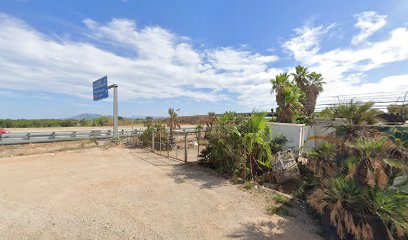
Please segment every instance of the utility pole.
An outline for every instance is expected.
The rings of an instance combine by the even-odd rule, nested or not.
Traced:
[[[108,87],[108,89],[114,88],[113,89],[113,94],[114,92],[113,101],[113,138],[117,138],[118,136],[118,95],[117,90],[118,86],[117,84],[113,84]]]

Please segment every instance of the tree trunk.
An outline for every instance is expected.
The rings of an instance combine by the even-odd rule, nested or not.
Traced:
[[[311,116],[314,112],[317,98],[317,94],[312,90],[307,91],[306,102],[304,106],[306,111],[307,116]]]

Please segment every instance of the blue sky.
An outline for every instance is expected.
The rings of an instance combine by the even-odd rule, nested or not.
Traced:
[[[267,110],[275,106],[274,96],[270,92],[270,79],[280,72],[293,70],[296,65],[301,64],[322,73],[327,83],[319,101],[323,102],[337,95],[379,92],[395,92],[395,98],[408,89],[408,1],[402,0],[377,1],[373,0],[349,1],[251,1],[229,0],[184,1],[132,0],[71,1],[19,0],[0,0],[0,118],[63,118],[82,113],[112,114],[111,99],[93,102],[91,82],[107,74],[109,82],[119,84],[119,113],[123,116],[165,116],[169,107],[181,108],[182,115],[203,114],[210,112]]]

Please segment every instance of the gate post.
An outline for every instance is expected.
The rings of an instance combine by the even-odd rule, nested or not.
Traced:
[[[159,142],[160,146],[159,147],[160,154],[161,156],[162,146],[162,141],[161,136],[161,132],[159,132]]]
[[[167,135],[167,145],[166,149],[167,151],[167,158],[169,158],[169,154],[170,148],[169,150],[170,144],[170,138],[168,133]]]
[[[184,138],[184,155],[185,163],[187,163],[187,133],[185,133]]]
[[[154,152],[154,134],[155,136],[154,130],[152,130],[152,152]]]

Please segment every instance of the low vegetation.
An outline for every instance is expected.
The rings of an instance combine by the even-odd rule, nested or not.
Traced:
[[[104,116],[93,119],[83,119],[79,120],[65,119],[16,119],[18,120],[10,119],[0,119],[0,128],[32,128],[55,127],[80,127],[103,126],[113,126],[113,121],[111,118]],[[124,126],[129,126],[134,125],[141,124],[141,120],[127,119],[121,117],[119,120],[119,125]]]
[[[342,118],[343,122],[329,126],[336,129],[335,134],[327,138],[327,142],[305,154],[309,161],[306,168],[313,174],[309,176],[317,176],[318,182],[311,188],[307,198],[309,203],[325,217],[336,227],[338,236],[343,239],[352,236],[356,239],[399,239],[407,236],[408,230],[408,194],[406,190],[408,185],[407,176],[408,167],[407,150],[401,140],[392,134],[382,132],[377,128],[370,125],[378,121],[378,111],[372,109],[373,103],[363,103],[352,101],[324,110],[329,118]]]
[[[374,109],[372,101],[364,103],[352,100],[327,109],[320,115],[332,119],[342,119],[326,127],[336,130],[324,139],[321,145],[307,151],[301,149],[296,166],[300,173],[299,179],[294,182],[287,181],[276,185],[276,169],[277,159],[284,153],[286,140],[283,136],[274,136],[266,123],[265,114],[255,113],[248,117],[229,112],[217,117],[206,135],[208,147],[201,152],[201,163],[235,179],[243,179],[245,189],[264,183],[270,183],[274,186],[293,188],[291,192],[294,197],[305,200],[322,216],[322,220],[330,222],[341,239],[351,238],[368,240],[375,239],[405,239],[408,235],[408,134],[406,129],[385,130],[373,125],[379,121],[379,111]],[[273,82],[278,102],[277,116],[280,121],[294,122],[300,114],[305,114],[301,101],[303,96],[296,96],[297,83],[288,81],[288,74],[282,74],[277,76]],[[273,199],[273,205],[267,208],[268,214],[289,215],[290,200],[277,194]],[[292,170],[282,169],[285,173]],[[293,105],[292,100],[299,101]]]

